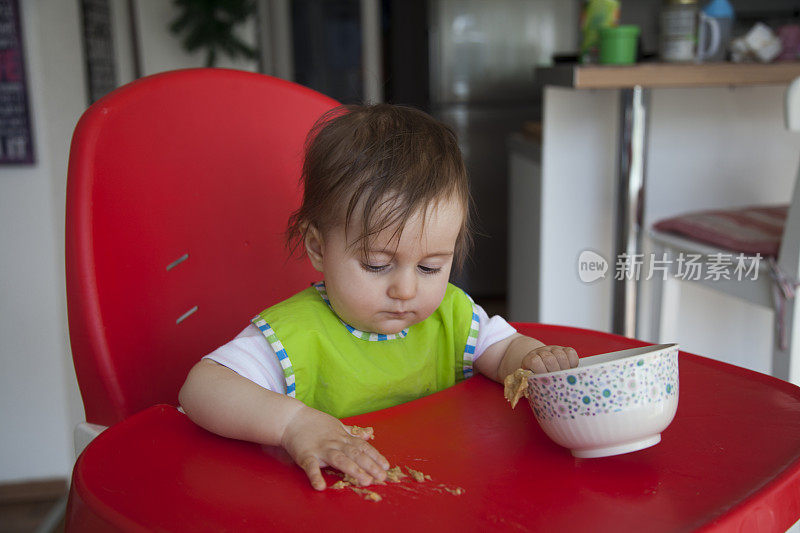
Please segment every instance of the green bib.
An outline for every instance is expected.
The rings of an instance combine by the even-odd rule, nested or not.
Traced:
[[[330,307],[323,283],[319,283],[261,312],[252,321],[263,333],[277,355],[284,371],[288,395],[295,397],[311,407],[341,418],[394,406],[444,389],[472,375],[472,365],[479,324],[471,299],[461,290],[449,283],[442,303],[429,318],[395,335],[385,335],[358,331],[341,321]]]

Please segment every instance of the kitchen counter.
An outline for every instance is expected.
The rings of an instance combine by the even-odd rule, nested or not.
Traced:
[[[767,64],[747,63],[716,63],[694,64],[660,63],[644,63],[633,65],[587,65],[571,64],[537,69],[535,74],[537,82],[543,85],[559,86],[580,89],[601,89],[624,88],[638,86],[647,88],[664,87],[695,87],[763,85],[785,84],[800,75],[800,61]]]
[[[744,117],[747,110],[757,106],[754,100],[728,105],[723,102],[734,101],[725,89],[741,87],[748,93],[757,94],[767,87],[784,86],[800,74],[800,61],[769,64],[744,64],[722,63],[693,64],[651,63],[621,66],[572,64],[536,69],[536,82],[544,87],[544,118],[542,180],[543,196],[567,182],[571,167],[584,166],[579,176],[589,176],[574,184],[575,190],[554,204],[562,207],[567,202],[575,207],[582,197],[574,192],[587,193],[598,180],[604,180],[609,163],[615,168],[616,179],[610,195],[605,192],[585,202],[581,215],[601,204],[603,211],[593,224],[612,218],[611,246],[606,248],[605,239],[566,243],[561,239],[557,256],[562,263],[575,261],[582,250],[589,248],[601,251],[611,248],[609,264],[613,266],[626,258],[641,257],[644,252],[643,233],[650,222],[646,200],[650,179],[647,161],[656,157],[651,151],[661,152],[677,138],[683,139],[677,146],[680,159],[693,162],[686,170],[705,182],[724,179],[714,175],[722,153],[712,141],[724,146],[723,137],[737,131],[746,132],[744,148],[727,152],[726,160],[735,159],[758,143],[764,143],[771,130],[757,135],[754,126],[763,119],[757,115],[730,124],[727,132],[721,129],[690,141],[701,119],[721,123]],[[642,278],[621,270],[613,279],[611,290],[611,331],[631,337],[641,338],[648,333],[638,319]],[[649,133],[652,123],[651,93],[655,91],[683,91],[681,101],[657,122],[657,130],[671,132],[666,136],[655,135],[657,146],[649,147]],[[769,173],[770,159],[761,159],[762,150],[742,163],[728,166],[728,170],[743,168],[754,157],[759,157],[758,175],[783,176]],[[709,91],[718,91],[718,96],[690,114],[683,114],[684,109]],[[598,316],[594,316],[571,324],[599,327]],[[544,266],[538,284],[542,287],[553,285]],[[717,158],[708,171],[701,171],[699,163],[707,157]],[[651,169],[661,174],[674,166],[674,156],[659,168]],[[542,313],[538,319],[566,323],[561,318]],[[554,232],[547,225],[548,215],[543,214],[542,235]],[[709,151],[690,154],[707,141]],[[548,248],[544,242],[542,255],[548,258]],[[614,153],[613,162],[606,159],[609,152]],[[548,299],[544,287],[541,296]],[[675,181],[674,171],[668,179]],[[681,210],[689,211],[687,203]],[[768,149],[774,154],[774,145]]]

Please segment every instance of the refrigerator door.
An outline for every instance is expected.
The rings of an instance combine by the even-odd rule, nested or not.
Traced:
[[[435,108],[431,111],[435,117],[453,127],[458,137],[469,176],[474,205],[476,231],[474,240],[475,246],[470,259],[466,262],[462,271],[453,276],[453,282],[476,298],[505,297],[507,289],[508,240],[507,236],[508,214],[508,170],[507,139],[510,134],[519,130],[525,120],[535,120],[539,115],[538,105],[500,105],[484,106],[456,104]]]
[[[430,29],[430,74],[431,114],[455,128],[468,170],[478,224],[474,251],[463,272],[452,279],[476,298],[503,297],[507,294],[508,216],[508,162],[507,139],[511,133],[520,131],[525,121],[538,121],[541,116],[541,95],[533,80],[534,66],[549,63],[554,52],[574,51],[576,47],[579,3],[575,0],[431,0],[429,7]]]
[[[493,102],[531,102],[533,86],[533,69],[534,65],[549,64],[554,52],[574,50],[577,42],[578,1],[570,0],[432,0],[430,4],[431,104]]]

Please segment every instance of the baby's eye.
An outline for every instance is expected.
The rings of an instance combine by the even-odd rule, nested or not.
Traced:
[[[424,274],[429,274],[431,275],[439,273],[442,269],[441,267],[430,267],[422,265],[418,265],[419,270]]]
[[[389,266],[387,265],[374,265],[362,262],[361,265],[363,269],[369,272],[380,272],[384,270]]]

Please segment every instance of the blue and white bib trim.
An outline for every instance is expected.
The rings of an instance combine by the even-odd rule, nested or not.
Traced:
[[[294,370],[288,355],[282,344],[269,324],[258,314],[251,321],[264,335],[278,358],[284,373],[285,383],[286,381],[287,396],[296,397],[296,387]]]
[[[379,341],[392,340],[400,338],[404,338],[408,335],[409,327],[395,334],[381,334],[361,331],[348,324],[339,318],[340,321],[352,335],[362,340],[373,341]],[[327,305],[333,312],[327,293],[324,282],[320,282],[313,285]]]
[[[464,353],[462,364],[462,370],[464,379],[471,377],[473,374],[473,365],[475,357],[475,353],[480,325],[479,318],[475,303],[471,297],[464,292],[472,305],[472,318]]]

